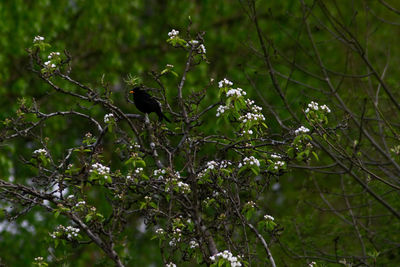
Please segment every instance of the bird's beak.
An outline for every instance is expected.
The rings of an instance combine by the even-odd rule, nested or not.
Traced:
[[[132,90],[128,93],[133,94],[135,92]]]

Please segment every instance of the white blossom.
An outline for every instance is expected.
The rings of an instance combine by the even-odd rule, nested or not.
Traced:
[[[243,130],[242,133],[243,134],[247,134],[252,135],[253,133],[253,131],[251,130],[245,131],[247,130]]]
[[[136,168],[135,171],[136,174],[140,174],[143,170],[143,168],[139,167],[140,168]]]
[[[218,82],[218,86],[219,88],[228,87],[233,85],[233,82],[230,81],[225,78],[224,79]]]
[[[240,257],[238,256],[233,256],[233,255],[230,251],[226,250],[222,252],[217,253],[209,258],[213,261],[216,261],[221,257],[226,260],[230,262],[230,266],[233,267],[239,267],[243,265],[240,262]]]
[[[243,123],[245,123],[249,121],[264,121],[265,119],[264,115],[259,113],[250,113],[250,112],[246,114],[239,117],[239,120]]]
[[[57,56],[60,56],[60,53],[58,52],[51,52],[48,57],[48,59],[51,59]]]
[[[200,43],[199,42],[198,40],[190,40],[189,43],[190,44],[194,46],[196,46]]]
[[[183,193],[190,193],[191,191],[190,186],[186,183],[179,181],[178,181],[177,185]]]
[[[111,120],[111,118],[114,118],[114,115],[111,113],[107,114],[104,116],[104,121],[105,123],[109,123]]]
[[[320,105],[316,102],[312,101],[308,104],[308,108],[305,111],[305,113],[309,113],[311,110],[316,111],[320,109],[321,110],[327,113],[330,113],[331,111],[327,105],[318,106]]]
[[[323,105],[319,107],[322,109],[320,110],[323,110],[327,112],[328,113],[332,112],[331,111],[327,105]]]
[[[285,162],[283,161],[277,161],[273,163],[273,167],[276,171],[277,170],[281,168],[285,165]]]
[[[155,233],[156,231],[156,235],[157,234],[161,235],[165,233],[164,229],[160,228],[156,229]]]
[[[172,29],[168,34],[168,36],[171,38],[169,39],[175,38],[179,35],[179,31],[174,29]]]
[[[82,200],[83,201],[80,201],[74,206],[77,207],[86,205],[86,202]]]
[[[299,127],[296,131],[295,129],[295,135],[304,134],[310,132],[310,129],[307,128],[303,126]]]
[[[200,44],[200,46],[198,48],[198,53],[202,54],[206,54],[206,49],[204,45],[205,44]]]
[[[44,63],[44,64],[46,68],[56,68],[56,66],[53,62],[52,64],[51,61],[47,61],[45,62]]]
[[[164,176],[163,175],[167,172],[163,169],[158,169],[153,171],[153,175],[156,176],[158,180],[160,180],[164,179]]]
[[[316,102],[312,101],[308,104],[308,108],[304,111],[307,113],[311,110],[313,110],[317,111],[319,108],[319,104]]]
[[[270,155],[270,157],[274,159],[281,159],[282,158],[281,155],[275,154],[276,153]]]
[[[81,229],[70,226],[64,227],[63,225],[59,225],[54,232],[49,234],[54,240],[62,235],[66,235],[68,239],[72,239],[78,237],[78,232],[79,234],[80,230]]]
[[[269,215],[264,215],[264,219],[267,220],[274,221],[274,217],[273,217]]]
[[[260,164],[259,160],[254,157],[255,156],[251,156],[249,157],[245,157],[242,162],[238,164],[239,169],[240,168],[245,165],[255,165],[259,167],[260,165]]]
[[[33,152],[34,155],[38,155],[40,154],[46,156],[48,156],[48,153],[45,149],[41,148],[43,149],[38,149]]]
[[[199,247],[198,241],[197,243],[195,240],[191,240],[189,243],[189,247],[193,249],[197,247]]]
[[[34,43],[41,42],[39,41],[44,41],[45,38],[41,36],[35,36],[33,40]]]
[[[233,96],[240,97],[246,95],[247,93],[240,88],[235,88],[237,89],[230,89],[226,94],[227,97]]]
[[[133,143],[133,144],[129,146],[129,149],[133,150],[134,149],[140,149],[141,146],[137,143]]]
[[[250,201],[246,203],[246,206],[248,206],[252,208],[254,208],[256,206],[255,202],[251,201]]]
[[[218,117],[224,113],[225,111],[229,109],[229,108],[228,106],[224,106],[220,105],[217,109],[217,112],[216,117]]]
[[[210,170],[224,169],[233,164],[231,162],[227,160],[223,160],[219,162],[215,161],[209,161],[206,163],[206,167],[198,174],[198,178],[200,178],[205,175],[206,172]]]
[[[177,265],[172,262],[169,263],[164,266],[167,267],[177,267],[175,266]]]
[[[169,243],[170,248],[171,247],[175,247],[177,243],[177,239],[175,237],[171,239]]]
[[[107,179],[110,173],[110,168],[99,163],[94,163],[93,165],[92,163],[91,170],[88,172],[92,173],[95,172],[100,175],[103,176],[104,179]]]

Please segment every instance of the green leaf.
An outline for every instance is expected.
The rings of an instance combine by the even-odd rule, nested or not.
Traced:
[[[316,152],[313,151],[312,153],[317,161],[319,161],[319,158]]]
[[[146,164],[144,160],[137,160],[135,161],[136,167],[146,167]]]
[[[88,216],[87,214],[85,218],[86,222],[87,222],[91,221],[92,217],[91,213],[90,215],[89,213]]]

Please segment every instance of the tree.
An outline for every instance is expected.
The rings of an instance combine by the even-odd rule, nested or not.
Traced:
[[[381,36],[387,37],[386,27],[377,13],[397,15],[397,9],[384,1],[364,4],[356,3],[350,8],[323,1],[269,4],[273,12],[267,12],[263,2],[240,1],[249,23],[247,45],[253,56],[239,60],[243,65],[229,75],[213,79],[204,74],[204,66],[217,64],[208,58],[211,49],[205,45],[211,32],[193,34],[192,23],[185,32],[173,30],[169,33],[167,42],[177,55],[142,78],[127,76],[126,81],[128,88],[143,82],[160,101],[174,123],[160,123],[154,117],[130,113],[133,106],[128,96],[129,88],[123,89],[106,75],[96,82],[75,78],[74,66],[79,65],[73,53],[50,50],[46,40],[37,35],[30,50],[30,70],[50,88],[45,99],[21,98],[16,115],[4,119],[0,136],[4,151],[20,156],[17,181],[0,179],[2,200],[15,205],[6,215],[9,220],[26,218],[39,209],[47,211],[46,224],[40,230],[48,241],[41,251],[41,257],[51,255],[50,260],[36,257],[35,264],[42,265],[72,261],[68,256],[73,254],[82,265],[84,256],[103,251],[105,265],[112,261],[118,266],[137,264],[135,241],[141,235],[132,228],[142,220],[146,228],[144,239],[158,239],[162,262],[168,266],[201,264],[252,265],[289,265],[301,263],[313,266],[333,263],[347,265],[372,265],[399,262],[395,252],[398,244],[397,237],[391,234],[398,229],[398,140],[395,114],[398,110],[397,93],[392,88],[395,75],[387,78],[390,64],[377,57],[382,48],[369,40],[375,37],[370,30],[378,26],[376,42]],[[277,7],[283,7],[290,12],[283,21]],[[342,90],[343,85],[352,90]]]

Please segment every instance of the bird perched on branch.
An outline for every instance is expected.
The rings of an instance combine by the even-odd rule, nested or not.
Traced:
[[[148,113],[155,112],[158,116],[161,122],[163,118],[168,122],[172,122],[162,113],[161,108],[161,104],[154,98],[143,90],[141,86],[135,86],[130,92],[133,96],[134,103],[138,110],[144,113]]]

